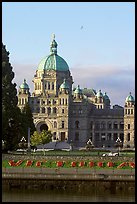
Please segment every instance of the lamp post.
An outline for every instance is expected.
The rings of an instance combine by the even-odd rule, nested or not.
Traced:
[[[5,142],[6,141],[2,140],[2,150],[6,149],[5,148]]]
[[[23,137],[22,137],[19,144],[19,147],[23,149],[23,155],[24,153],[24,149],[26,149],[28,144],[27,143],[25,138]]]
[[[70,149],[72,152],[73,148],[73,142],[74,141],[70,140]]]
[[[118,155],[120,155],[120,147],[122,146],[122,142],[120,138],[118,137],[116,141],[116,145],[118,148]]]

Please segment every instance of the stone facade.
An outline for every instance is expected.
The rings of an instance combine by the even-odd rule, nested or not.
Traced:
[[[89,138],[91,139],[94,146],[97,147],[114,147],[116,143],[117,138],[120,138],[125,147],[129,146],[134,147],[134,102],[129,104],[130,103],[126,102],[124,108],[120,106],[116,105],[110,108],[110,100],[106,93],[103,95],[100,89],[97,93],[94,89],[80,89],[79,84],[76,88],[72,88],[73,83],[73,79],[71,73],[67,64],[64,59],[57,55],[57,44],[54,38],[51,43],[50,50],[50,54],[46,58],[41,61],[37,69],[33,79],[34,87],[34,91],[31,96],[29,91],[29,87],[24,79],[24,84],[20,85],[18,96],[18,106],[22,109],[27,101],[31,108],[33,115],[35,125],[37,130],[41,131],[44,129],[51,130],[53,137],[53,141],[57,140],[60,141],[68,141],[68,143],[72,143],[74,147],[84,147]],[[128,105],[130,106],[131,114],[126,114],[127,109]],[[128,128],[130,123],[130,129]]]

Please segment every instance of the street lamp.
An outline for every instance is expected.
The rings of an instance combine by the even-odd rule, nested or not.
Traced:
[[[24,149],[26,149],[28,144],[27,143],[25,138],[23,137],[22,137],[19,144],[19,147],[23,149],[23,155],[24,153]]]
[[[70,149],[72,152],[73,148],[73,142],[74,141],[70,140]]]
[[[6,149],[5,148],[5,142],[6,141],[2,140],[2,150]]]
[[[120,155],[120,147],[122,146],[122,142],[120,138],[118,137],[116,141],[116,145],[118,148],[118,155]]]

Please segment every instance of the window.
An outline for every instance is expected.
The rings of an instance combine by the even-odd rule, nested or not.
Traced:
[[[64,128],[64,121],[62,121],[62,128]]]
[[[114,129],[118,129],[118,125],[116,121],[114,124]]]
[[[131,114],[133,114],[133,109],[131,109]]]
[[[108,129],[112,129],[112,123],[110,122],[108,122]]]
[[[127,141],[130,141],[130,133],[128,133],[127,137]]]
[[[128,124],[128,129],[130,129],[130,124]]]
[[[79,129],[79,121],[75,121],[75,128],[78,129]]]
[[[52,90],[54,90],[54,82],[52,82]]]
[[[54,121],[54,128],[57,128],[57,123],[58,122]]]
[[[53,114],[56,114],[57,111],[55,106],[53,109]]]
[[[101,133],[101,140],[104,141],[105,141],[106,137],[105,139],[105,133]]]
[[[118,137],[118,135],[119,134],[115,133],[113,135],[113,140],[116,141]]]
[[[51,112],[51,108],[49,106],[47,109],[47,113],[50,114]]]
[[[64,109],[62,109],[62,113],[64,113]]]
[[[107,140],[111,141],[111,133],[108,133],[107,136]]]
[[[42,113],[45,113],[45,108],[43,106],[42,111]]]
[[[50,82],[48,82],[48,90],[50,90]]]
[[[53,140],[56,140],[56,132],[53,132]]]
[[[128,114],[130,114],[130,109],[128,109]]]

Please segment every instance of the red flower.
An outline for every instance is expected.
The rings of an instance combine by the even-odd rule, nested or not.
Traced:
[[[32,166],[33,161],[29,160],[26,162],[26,166]]]
[[[11,160],[8,162],[10,166],[18,166],[24,161],[20,160],[16,162],[13,161],[15,160]]]
[[[93,167],[94,166],[94,162],[90,161],[89,164],[90,167]]]
[[[62,167],[63,166],[63,162],[61,161],[57,161],[57,167]]]
[[[129,166],[132,168],[135,168],[135,163],[133,162],[129,162]]]
[[[127,162],[124,162],[120,164],[117,168],[123,168],[121,167],[127,166]]]
[[[103,167],[103,162],[99,162],[96,164],[100,167]]]
[[[83,162],[82,160],[79,164],[80,167],[83,167],[85,164],[84,160]]]
[[[71,166],[74,167],[76,167],[76,162],[74,160],[72,163],[71,161]]]
[[[107,165],[109,167],[113,167],[114,165],[114,163],[112,162],[108,162]]]
[[[42,162],[38,161],[36,163],[37,168],[38,167],[40,167]]]
[[[15,164],[14,160],[11,160],[8,162],[10,166],[15,166]]]

